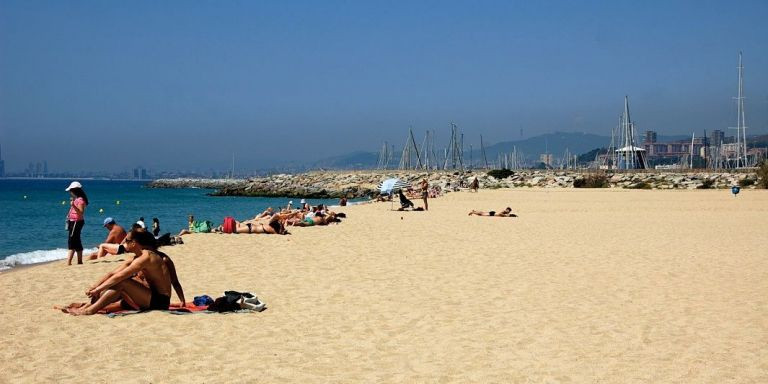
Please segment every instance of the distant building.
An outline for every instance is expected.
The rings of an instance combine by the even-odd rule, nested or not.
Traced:
[[[647,143],[655,143],[657,140],[657,133],[654,131],[653,131],[650,130],[645,132],[645,138],[644,142]]]
[[[696,156],[700,156],[707,142],[706,138],[700,137],[694,138],[692,144],[691,140],[682,140],[666,142],[658,142],[656,132],[652,131],[647,131],[645,135],[645,139],[643,143],[643,147],[647,154],[648,160],[652,161],[662,159],[679,159],[680,157],[689,155],[692,153]],[[693,143],[693,148],[690,147]]]
[[[137,167],[133,169],[133,178],[136,179],[149,179],[147,169],[146,169],[142,167]]]
[[[548,166],[552,166],[553,160],[554,159],[553,154],[548,154],[544,153],[546,154],[541,154],[539,160],[542,164],[543,163]]]
[[[709,144],[713,146],[718,146],[722,145],[725,141],[725,138],[724,131],[718,130],[714,130],[710,135],[710,142]]]

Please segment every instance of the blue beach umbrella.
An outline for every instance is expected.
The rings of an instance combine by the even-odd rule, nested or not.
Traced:
[[[378,188],[382,194],[392,194],[393,191],[410,187],[410,184],[398,178],[391,178],[385,180],[379,184]]]

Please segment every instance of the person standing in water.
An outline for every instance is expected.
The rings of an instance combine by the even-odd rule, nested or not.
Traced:
[[[67,216],[68,248],[67,257],[68,255],[68,265],[72,265],[72,260],[75,253],[77,254],[77,264],[83,264],[82,258],[83,248],[81,237],[81,232],[84,226],[84,216],[85,210],[88,204],[88,199],[79,182],[73,181],[66,190],[70,193],[70,207]]]
[[[158,237],[160,232],[160,226],[159,219],[155,217],[155,218],[152,219],[152,232],[155,237]]]

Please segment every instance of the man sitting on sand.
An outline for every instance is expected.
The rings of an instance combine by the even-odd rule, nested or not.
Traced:
[[[102,277],[97,283],[86,290],[86,295],[91,298],[91,303],[81,307],[65,307],[63,311],[75,315],[93,315],[110,304],[122,299],[121,304],[124,308],[129,308],[145,310],[167,310],[170,304],[171,286],[175,289],[182,303],[185,301],[173,262],[167,256],[156,250],[156,242],[151,233],[144,231],[132,231],[125,237],[125,247],[128,252],[134,253],[136,257],[127,261]],[[132,278],[139,273],[143,274],[147,286]]]
[[[125,247],[121,244],[125,238],[127,234],[124,228],[117,224],[115,220],[111,217],[108,217],[104,220],[103,225],[109,232],[104,242],[100,244],[97,251],[89,255],[88,259],[91,260],[106,256],[107,254],[116,255],[125,253]]]
[[[484,216],[507,217],[517,217],[517,215],[510,212],[513,210],[509,207],[506,207],[502,212],[490,211],[487,212],[474,210],[470,211],[468,215]]]

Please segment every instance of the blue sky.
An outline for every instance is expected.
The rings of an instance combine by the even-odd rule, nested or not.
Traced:
[[[449,139],[449,123],[454,120],[466,135],[465,143],[509,141],[555,131],[577,131],[608,135],[622,108],[624,95],[629,95],[633,118],[640,131],[651,129],[666,134],[701,133],[734,125],[738,51],[744,52],[747,123],[751,133],[768,132],[768,1],[590,2],[586,1],[374,2],[343,1],[237,2],[0,1],[0,143],[7,170],[21,170],[31,161],[47,160],[52,171],[77,170],[123,170],[139,165],[154,169],[228,169],[233,151],[242,170],[266,167],[290,160],[305,161],[357,150],[376,151],[384,140],[401,147],[410,125],[420,139],[427,129],[436,131],[439,146]]]

